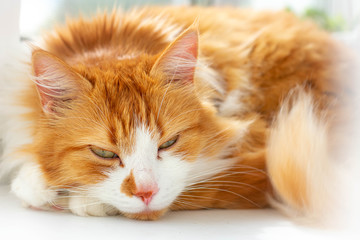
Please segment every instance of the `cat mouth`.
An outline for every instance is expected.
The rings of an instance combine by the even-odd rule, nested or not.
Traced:
[[[123,213],[123,215],[129,218],[131,218],[139,220],[156,220],[158,219],[166,213],[166,209],[153,211],[149,209],[147,209],[138,213]]]

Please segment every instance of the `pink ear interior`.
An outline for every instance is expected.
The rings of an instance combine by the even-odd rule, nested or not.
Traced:
[[[41,104],[43,108],[44,112],[50,113],[54,113],[56,108],[62,105],[65,100],[68,100],[75,96],[74,91],[78,90],[77,89],[76,78],[78,78],[76,75],[67,64],[61,61],[61,60],[42,50],[35,50],[32,55],[32,63],[34,78],[38,91],[40,98]]]
[[[195,71],[197,61],[198,51],[198,34],[197,30],[193,29],[187,29],[172,43],[169,46],[158,59],[153,68],[154,69],[161,71],[167,75],[169,81],[180,81],[186,83],[192,83]]]

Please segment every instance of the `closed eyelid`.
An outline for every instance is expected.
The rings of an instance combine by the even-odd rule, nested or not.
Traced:
[[[160,145],[158,147],[159,151],[161,150],[165,150],[170,148],[174,145],[175,145],[179,138],[179,135],[175,135],[177,136],[173,137],[170,139],[166,141]]]
[[[120,155],[120,151],[117,149],[110,148],[108,147],[104,147],[97,145],[90,144],[92,145],[88,145],[89,150],[90,149],[94,148],[105,151],[114,153],[115,154],[118,156],[120,156],[119,153]]]
[[[116,153],[119,151],[118,147],[112,144],[100,142],[93,142],[89,144],[86,145],[89,147],[94,147],[99,148],[106,151],[110,151]]]

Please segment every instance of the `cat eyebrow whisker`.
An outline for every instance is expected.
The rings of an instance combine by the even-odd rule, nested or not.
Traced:
[[[87,96],[87,100],[89,100],[93,105],[94,106],[95,106],[98,111],[99,111],[102,118],[102,119],[106,119],[106,115],[105,114],[100,108],[94,101],[91,97]]]

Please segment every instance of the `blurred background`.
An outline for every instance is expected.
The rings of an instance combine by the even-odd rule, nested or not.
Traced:
[[[80,13],[86,16],[94,14],[96,11],[106,9],[110,10],[114,7],[120,7],[124,9],[128,9],[135,6],[154,5],[191,5],[214,6],[233,6],[247,8],[261,9],[284,10],[291,11],[303,18],[311,18],[328,31],[335,32],[337,36],[346,40],[354,35],[358,35],[358,25],[360,18],[360,1],[356,0],[303,0],[299,1],[291,0],[193,0],[154,0],[150,1],[142,0],[35,0],[22,0],[20,8],[20,34],[22,38],[26,39],[35,37],[45,31],[52,28],[56,24],[65,22],[66,17],[76,17]]]

